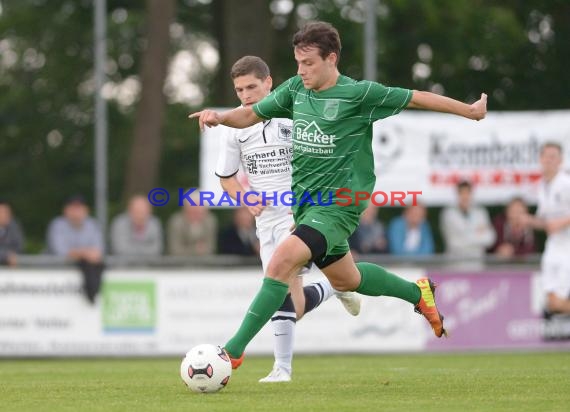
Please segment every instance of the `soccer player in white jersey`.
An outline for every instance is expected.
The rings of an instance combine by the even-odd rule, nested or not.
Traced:
[[[216,173],[224,190],[234,199],[238,198],[238,193],[244,194],[245,190],[237,178],[238,167],[242,164],[252,190],[260,194],[257,198],[249,197],[248,203],[254,205],[245,205],[256,219],[257,233],[260,240],[260,253],[264,272],[278,244],[288,236],[294,223],[290,208],[283,204],[270,204],[275,195],[280,203],[282,194],[291,192],[292,120],[275,118],[244,129],[225,128],[222,137],[222,146],[216,169]],[[290,293],[283,304],[271,319],[275,338],[274,350],[275,362],[272,370],[267,377],[261,379],[260,382],[286,382],[291,380],[294,333],[296,321],[300,320],[304,314],[312,310],[335,293],[327,278],[303,287],[302,276],[295,276],[290,283]],[[270,93],[272,85],[269,67],[261,58],[254,56],[245,56],[238,60],[231,69],[231,76],[236,93],[243,106],[252,106]],[[356,316],[360,310],[360,298],[355,292],[336,292],[336,296],[340,299],[347,311]],[[266,193],[265,200],[261,193]]]
[[[570,314],[570,260],[568,256],[570,249],[570,175],[561,169],[562,159],[562,148],[558,143],[548,142],[542,145],[540,155],[540,162],[542,170],[542,180],[540,184],[538,198],[538,208],[535,217],[527,216],[527,221],[535,228],[545,230],[548,236],[541,262],[542,285],[546,296],[546,310],[550,313],[559,313]]]

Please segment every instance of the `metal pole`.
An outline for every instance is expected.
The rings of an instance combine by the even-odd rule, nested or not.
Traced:
[[[106,0],[95,0],[94,19],[94,55],[95,65],[94,69],[95,91],[95,119],[94,123],[95,143],[95,200],[96,216],[103,234],[103,244],[106,245],[107,213],[107,144],[108,136],[107,113],[106,102],[102,95],[102,89],[106,79],[105,70],[105,64],[107,52],[106,47]]]
[[[366,0],[365,5],[365,10],[366,18],[364,26],[364,78],[367,80],[377,81],[377,13],[376,9],[377,5],[377,0]]]

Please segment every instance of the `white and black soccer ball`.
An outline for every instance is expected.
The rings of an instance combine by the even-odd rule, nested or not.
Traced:
[[[226,386],[231,376],[232,369],[231,362],[225,351],[219,346],[208,344],[201,344],[191,349],[182,361],[180,368],[180,374],[182,379],[191,391],[202,393],[211,393],[219,391]]]

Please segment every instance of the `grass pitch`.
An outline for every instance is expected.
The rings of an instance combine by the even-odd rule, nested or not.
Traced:
[[[270,358],[247,358],[243,366],[234,373],[227,388],[216,394],[193,394],[186,389],[179,376],[179,359],[33,360],[0,360],[0,411],[7,411],[209,411],[308,411],[462,411],[570,411],[570,353],[519,353],[515,354],[331,356],[296,356],[293,382],[281,384],[260,384],[256,381],[267,374],[273,364]]]

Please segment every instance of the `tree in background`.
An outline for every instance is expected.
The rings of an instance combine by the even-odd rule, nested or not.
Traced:
[[[165,108],[165,98],[163,90],[166,79],[170,48],[170,26],[175,15],[176,0],[147,0],[146,16],[148,21],[148,30],[146,35],[147,45],[142,62],[141,75],[141,97],[138,104],[134,127],[134,135],[129,153],[129,160],[127,166],[125,188],[125,194],[126,198],[138,193],[146,193],[153,188],[158,180],[158,176],[161,153],[162,127]]]
[[[213,103],[228,106],[235,106],[237,102],[229,74],[231,67],[235,61],[246,55],[256,55],[262,58],[271,65],[274,60],[273,48],[275,35],[271,22],[271,13],[269,3],[265,0],[251,0],[246,3],[232,0],[217,0],[212,3],[214,18],[216,22],[213,32],[217,40],[217,45],[220,55],[220,59],[217,71],[217,81],[211,86],[214,97]]]

